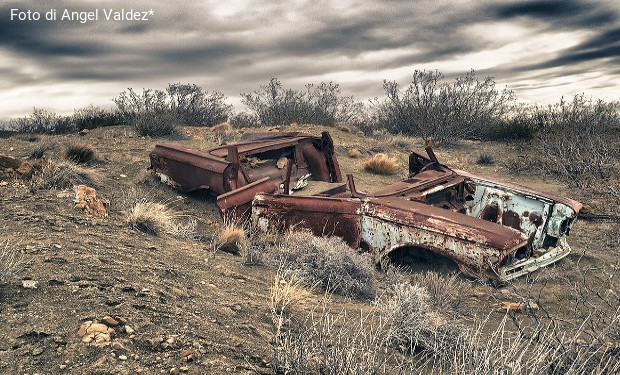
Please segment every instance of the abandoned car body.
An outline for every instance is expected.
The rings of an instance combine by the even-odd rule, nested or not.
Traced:
[[[208,154],[237,165],[238,170],[221,174],[217,181],[223,189],[213,191],[218,194],[218,205],[224,213],[240,214],[252,198],[252,219],[261,228],[307,228],[317,235],[332,235],[340,237],[353,248],[370,252],[377,260],[403,249],[432,252],[454,260],[463,273],[475,277],[485,277],[500,281],[508,281],[560,260],[571,252],[566,238],[582,204],[570,199],[534,191],[524,187],[478,176],[450,168],[440,163],[430,148],[426,149],[428,157],[412,152],[409,158],[409,176],[405,179],[368,194],[359,193],[350,174],[345,184],[341,183],[341,175],[329,135],[324,133],[320,138],[285,133],[234,146],[219,148],[217,152],[192,153],[197,159],[186,161],[186,178],[202,181],[208,177],[190,177],[192,173],[213,173],[198,160]],[[278,173],[255,172],[255,179],[247,164],[239,161],[252,155],[264,156],[264,142],[292,145],[287,157],[286,169],[278,167]],[[179,175],[178,166],[171,162],[172,157],[156,149],[151,155],[153,169],[186,191],[204,187],[186,182]]]
[[[150,154],[151,170],[162,181],[184,192],[205,190],[228,202],[233,208],[232,214],[240,214],[248,209],[256,193],[261,192],[288,191],[302,188],[309,180],[331,182],[342,182],[340,169],[333,150],[333,143],[329,133],[323,133],[320,138],[295,132],[287,133],[256,133],[245,136],[240,143],[216,147],[205,151],[196,150],[173,144],[158,144]],[[228,192],[235,192],[235,196],[230,196]],[[291,185],[287,184],[291,181],[296,181]]]

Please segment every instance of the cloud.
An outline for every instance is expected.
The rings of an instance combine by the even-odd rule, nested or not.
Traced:
[[[498,83],[513,85],[526,97],[530,86],[534,92],[545,86],[545,75],[572,77],[586,91],[609,93],[609,89],[599,91],[603,80],[585,74],[594,71],[609,82],[617,82],[620,32],[617,28],[620,6],[612,0],[514,1],[402,1],[368,2],[356,0],[338,1],[271,0],[187,1],[181,5],[166,1],[30,1],[0,3],[0,72],[4,78],[0,84],[0,98],[13,98],[11,107],[0,108],[0,118],[22,114],[33,106],[60,105],[59,112],[74,110],[76,97],[72,94],[66,104],[56,96],[62,93],[41,87],[61,86],[85,93],[90,86],[92,102],[110,104],[109,99],[128,87],[162,88],[171,82],[191,82],[224,92],[238,102],[239,93],[257,89],[272,77],[279,77],[284,84],[298,87],[320,80],[334,80],[341,83],[344,93],[363,99],[382,95],[382,79],[407,83],[415,69],[440,69],[448,78],[473,70],[496,77]],[[38,10],[41,14],[50,9],[84,12],[99,9],[99,21],[10,21],[10,8]],[[155,10],[149,21],[105,21],[101,12],[105,9]],[[564,93],[555,82],[548,85],[558,91],[555,99]]]

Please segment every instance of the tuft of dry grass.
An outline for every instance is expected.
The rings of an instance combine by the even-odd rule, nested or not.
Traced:
[[[0,243],[0,284],[5,283],[11,279],[19,270],[21,265],[21,254],[14,245],[13,247],[10,242],[7,240]]]
[[[226,223],[219,232],[214,240],[214,250],[219,250],[230,253],[237,254],[241,253],[244,249],[248,247],[248,241],[244,229],[232,223]]]
[[[357,158],[361,156],[362,154],[360,150],[356,148],[352,148],[354,149],[349,150],[348,155],[351,158]]]
[[[47,141],[44,141],[32,150],[29,156],[30,159],[42,159],[46,152],[52,148],[52,143]]]
[[[92,162],[95,158],[95,152],[94,148],[90,145],[83,144],[79,143],[73,143],[68,145],[67,145],[64,151],[64,157],[68,160],[73,162],[76,164],[83,164]]]
[[[229,132],[234,130],[231,124],[227,122],[224,122],[220,123],[211,127],[210,130],[211,133],[215,133],[222,132],[222,133]]]
[[[363,166],[365,170],[371,173],[379,174],[384,175],[389,175],[397,173],[400,167],[398,163],[395,158],[392,158],[383,153],[379,153],[367,159],[363,162]]]
[[[336,128],[339,130],[343,132],[350,133],[351,133],[351,129],[347,126],[343,125],[340,125]]]
[[[56,163],[50,160],[42,164],[41,169],[35,173],[33,180],[33,187],[41,189],[62,189],[71,187],[75,185],[97,186],[100,182],[102,178],[100,174],[95,170],[90,168],[86,168],[70,162],[62,162]]]
[[[289,314],[293,308],[301,302],[308,299],[311,295],[312,289],[306,288],[303,282],[294,276],[287,280],[282,276],[282,272],[278,272],[274,277],[274,283],[270,289],[271,308],[273,312],[280,315],[285,314]]]
[[[175,213],[165,204],[145,201],[140,201],[133,206],[128,213],[127,222],[130,226],[136,229],[149,234],[156,235],[166,231],[174,222]]]

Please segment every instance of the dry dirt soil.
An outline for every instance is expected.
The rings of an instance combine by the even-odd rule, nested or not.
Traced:
[[[96,193],[112,202],[108,218],[93,218],[74,208],[72,190],[33,190],[27,181],[9,180],[0,185],[0,239],[21,252],[21,268],[15,276],[0,286],[0,373],[54,374],[59,373],[93,374],[124,373],[273,373],[271,347],[273,331],[269,295],[276,271],[267,267],[243,265],[241,257],[213,250],[210,239],[222,225],[212,197],[203,194],[183,195],[155,181],[148,171],[148,153],[161,139],[137,137],[130,127],[115,126],[95,129],[84,135],[12,135],[0,140],[0,153],[26,159],[34,149],[45,143],[51,145],[44,157],[61,161],[64,147],[72,142],[88,144],[94,148],[97,160],[92,165],[102,177]],[[617,280],[612,278],[619,266],[618,224],[580,222],[574,227],[569,240],[575,251],[560,264],[517,281],[513,285],[499,289],[462,278],[470,287],[471,293],[462,297],[468,309],[481,314],[493,313],[498,301],[519,300],[525,291],[551,312],[569,318],[576,314],[566,286],[583,282],[617,306],[617,291]],[[358,189],[368,191],[404,177],[409,149],[423,150],[423,141],[412,139],[397,142],[367,138],[337,129],[317,126],[291,126],[281,130],[301,130],[317,135],[324,129],[332,132],[341,166],[345,173],[354,173]],[[437,156],[446,164],[580,199],[579,193],[554,180],[509,175],[501,162],[520,152],[519,148],[498,143],[464,142],[456,147],[436,149]],[[165,202],[183,215],[197,220],[201,241],[165,235],[157,236],[145,234],[128,226],[122,202],[133,188],[152,201]],[[107,345],[98,346],[82,342],[77,330],[87,321],[100,320],[106,316],[117,317],[126,322]],[[360,166],[363,158],[377,152],[385,152],[398,158],[402,165],[402,174],[388,177],[369,174]],[[174,142],[203,149],[215,145],[209,129],[184,127]],[[494,155],[496,162],[488,166],[475,165],[475,159],[483,152]],[[335,297],[331,303],[355,309],[358,302]],[[349,158],[348,151],[356,147],[363,153],[361,158]]]

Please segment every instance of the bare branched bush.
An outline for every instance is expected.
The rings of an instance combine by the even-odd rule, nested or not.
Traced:
[[[71,187],[75,185],[84,185],[92,187],[97,187],[103,177],[94,169],[83,167],[71,162],[54,162],[50,160],[44,162],[40,170],[35,171],[32,180],[32,184],[34,188],[45,189],[62,189]]]
[[[375,127],[384,127],[393,133],[400,133],[420,136],[426,139],[431,138],[438,143],[448,143],[465,138],[479,138],[485,128],[500,122],[511,109],[514,99],[513,93],[506,89],[498,90],[492,76],[480,80],[473,70],[464,76],[458,77],[451,84],[442,82],[443,76],[439,71],[422,71],[416,70],[410,85],[401,91],[396,82],[384,81],[384,89],[387,99],[375,103],[374,122],[379,124]]]
[[[400,167],[398,163],[395,158],[392,158],[383,153],[379,153],[367,159],[363,162],[363,166],[366,171],[373,173],[384,175],[389,175],[397,173],[399,171]]]
[[[170,135],[175,133],[178,120],[175,113],[171,109],[166,92],[159,90],[144,89],[142,94],[136,93],[131,87],[126,91],[121,92],[119,96],[113,99],[119,113],[124,122],[134,127],[138,135],[145,136],[152,136],[156,137]]]
[[[620,143],[620,102],[613,102],[607,103],[600,100],[595,102],[580,95],[576,95],[571,103],[561,100],[558,104],[544,108],[539,108],[535,114],[535,120],[538,124],[539,130],[535,141],[544,158],[540,165],[545,171],[555,174],[567,182],[581,186],[587,186],[595,180],[606,180],[620,176],[620,148],[613,146]]]
[[[92,129],[108,126],[116,125],[120,123],[121,119],[118,113],[91,105],[75,110],[73,114],[69,117],[75,130]]]
[[[266,86],[261,86],[261,90],[242,94],[242,101],[263,126],[288,124],[293,123],[318,124],[333,126],[340,122],[349,122],[354,120],[362,105],[354,101],[353,97],[342,97],[339,85],[332,82],[322,82],[318,85],[310,84],[306,85],[305,90],[298,90],[284,88],[281,82],[273,77]]]
[[[194,84],[185,84],[178,83],[174,84],[169,84],[166,90],[169,97],[171,111],[176,114],[176,118],[184,125],[201,126],[212,126],[227,121],[231,114],[232,106],[225,103],[226,98],[224,94],[216,91],[210,93],[206,92],[200,87]]]
[[[76,130],[75,126],[69,117],[58,116],[55,112],[41,108],[34,107],[32,113],[27,117],[10,120],[10,127],[15,129],[21,133],[55,133],[60,134],[72,132]]]
[[[288,233],[279,237],[273,233],[259,236],[264,240],[253,239],[249,245],[246,258],[251,258],[253,264],[264,264],[276,267],[282,270],[282,277],[286,279],[293,278],[301,282],[308,287],[319,287],[328,292],[356,298],[372,298],[375,294],[375,270],[372,260],[367,255],[358,253],[336,237],[317,237],[306,231]]]

